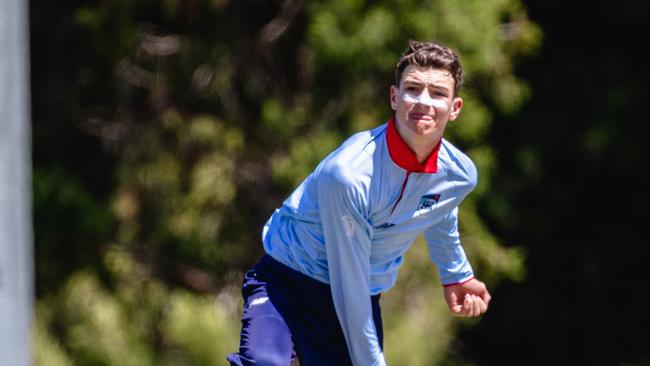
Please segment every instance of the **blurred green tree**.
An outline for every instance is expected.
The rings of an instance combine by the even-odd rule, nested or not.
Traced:
[[[512,73],[516,61],[536,50],[542,35],[518,0],[464,1],[333,0],[329,1],[148,1],[78,2],[62,5],[33,0],[32,11],[35,201],[38,302],[35,327],[36,364],[46,364],[51,357],[59,365],[193,365],[222,364],[226,353],[236,349],[239,305],[237,288],[241,272],[261,255],[260,232],[264,221],[281,200],[323,157],[350,133],[375,126],[390,118],[388,98],[394,64],[409,39],[438,40],[460,51],[468,80],[462,94],[466,102],[461,118],[448,127],[448,138],[468,152],[478,165],[481,180],[476,191],[462,206],[461,226],[464,243],[478,273],[492,286],[502,278],[522,279],[522,250],[501,244],[488,230],[477,212],[476,203],[488,190],[496,168],[493,150],[485,141],[494,106],[504,113],[514,113],[529,94],[525,84]],[[448,317],[431,265],[418,242],[410,253],[397,288],[385,297],[388,362],[394,365],[432,365],[454,357],[446,352],[458,323]],[[407,336],[411,341],[408,352],[389,340]]]

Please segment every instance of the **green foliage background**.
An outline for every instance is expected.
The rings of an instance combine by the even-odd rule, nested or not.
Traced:
[[[261,255],[260,230],[269,214],[320,159],[351,133],[376,126],[391,117],[388,99],[394,64],[409,39],[440,41],[459,51],[467,75],[462,95],[466,102],[460,119],[449,126],[446,136],[474,159],[481,173],[477,190],[463,203],[461,218],[462,239],[477,272],[492,287],[505,278],[515,281],[525,278],[522,248],[502,243],[485,225],[477,206],[490,189],[497,168],[495,155],[486,138],[495,113],[514,115],[531,92],[513,71],[516,63],[538,50],[542,35],[519,0],[462,1],[442,0],[414,1],[383,0],[280,1],[174,0],[53,3],[33,0],[31,9],[33,119],[34,123],[34,201],[37,295],[33,344],[36,365],[225,365],[225,355],[238,347],[241,273]],[[451,348],[458,328],[474,326],[471,321],[459,322],[447,313],[435,271],[419,241],[409,253],[396,288],[382,297],[386,330],[386,353],[390,365],[462,364],[467,362]]]

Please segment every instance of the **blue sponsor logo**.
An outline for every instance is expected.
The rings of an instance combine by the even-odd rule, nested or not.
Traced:
[[[421,197],[418,207],[418,210],[428,209],[432,209],[434,205],[438,203],[440,199],[441,195],[439,194],[429,194]]]

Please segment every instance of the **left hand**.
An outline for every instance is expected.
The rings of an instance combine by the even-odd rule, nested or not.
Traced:
[[[484,283],[474,278],[464,283],[444,287],[444,296],[450,310],[453,315],[461,317],[476,317],[484,314],[487,310],[491,297]]]

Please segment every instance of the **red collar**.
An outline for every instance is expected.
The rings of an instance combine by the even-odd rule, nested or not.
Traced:
[[[438,168],[437,164],[438,156],[441,140],[434,148],[423,164],[420,164],[412,150],[407,145],[400,135],[396,128],[394,118],[391,118],[388,123],[386,136],[388,148],[390,156],[395,163],[402,168],[410,172],[427,173],[436,173]]]

